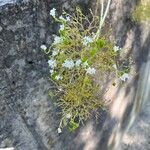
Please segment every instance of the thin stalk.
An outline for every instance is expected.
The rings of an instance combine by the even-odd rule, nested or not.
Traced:
[[[101,3],[101,12],[100,16],[101,18],[100,19],[99,28],[95,36],[95,38],[96,40],[99,36],[101,32],[102,27],[104,23],[109,10],[110,5],[111,1],[112,0],[108,0],[107,5],[105,11],[104,10],[104,1],[102,0]],[[103,14],[104,11],[104,16]]]
[[[100,18],[102,21],[104,10],[104,0],[101,0],[101,18]]]

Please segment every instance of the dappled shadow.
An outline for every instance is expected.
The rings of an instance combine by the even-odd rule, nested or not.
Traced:
[[[143,49],[147,49],[149,40],[149,36],[147,36],[147,40],[142,45],[141,40],[141,28],[140,24],[133,22],[130,15],[133,8],[136,4],[136,1],[128,2],[127,0],[122,2],[122,6],[119,12],[118,12],[120,16],[114,21],[112,21],[112,27],[115,29],[113,35],[117,45],[129,49],[125,56],[124,60],[129,59],[127,58],[132,57],[134,63],[133,64],[136,74],[132,75],[132,77],[126,84],[122,85],[118,85],[114,94],[113,100],[117,106],[114,111],[116,111],[114,115],[113,114],[111,106],[110,107],[110,114],[108,114],[104,111],[101,112],[100,118],[106,118],[101,121],[97,123],[93,120],[87,121],[86,125],[78,129],[76,132],[69,135],[68,133],[63,133],[60,137],[61,142],[62,140],[62,145],[64,145],[64,149],[70,150],[68,149],[79,150],[79,149],[86,150],[97,150],[101,149],[102,150],[113,149],[120,141],[124,131],[127,129],[131,119],[132,118],[131,113],[135,104],[137,103],[135,97],[138,85],[139,75],[140,70],[143,63],[146,59],[148,50],[143,53]],[[119,130],[121,135],[117,135]],[[116,107],[112,103],[112,107]],[[109,83],[109,76],[107,80]],[[129,45],[131,47],[128,47],[128,43]],[[110,147],[107,145],[110,144]],[[117,142],[114,140],[118,140]],[[93,145],[93,141],[95,142]],[[114,11],[116,10],[111,10]]]
[[[134,61],[133,65],[137,74],[132,77],[127,83],[122,85],[118,84],[112,91],[112,103],[108,112],[101,110],[100,115],[96,123],[94,116],[90,119],[82,126],[72,133],[70,133],[65,129],[62,134],[58,135],[57,133],[58,121],[57,115],[49,98],[45,96],[52,85],[47,79],[49,74],[45,55],[39,48],[41,44],[51,44],[52,40],[52,35],[57,33],[56,31],[58,27],[49,17],[49,10],[55,6],[58,10],[60,15],[62,8],[67,9],[70,4],[74,6],[78,4],[84,8],[85,14],[93,1],[78,0],[77,2],[70,0],[51,0],[39,1],[37,0],[36,3],[29,3],[25,8],[25,4],[21,5],[12,6],[7,9],[10,11],[4,11],[3,16],[1,19],[1,23],[3,27],[3,31],[1,35],[4,40],[1,51],[3,55],[0,60],[5,58],[0,67],[4,71],[8,71],[7,75],[2,75],[1,85],[4,84],[2,92],[6,89],[2,96],[3,101],[1,101],[3,116],[0,120],[4,120],[1,124],[1,133],[7,137],[11,136],[13,143],[18,149],[24,147],[27,149],[68,150],[108,150],[108,142],[113,148],[113,140],[117,135],[117,131],[121,131],[119,136],[122,137],[124,132],[127,128],[132,116],[133,107],[137,102],[134,96],[138,87],[139,74],[141,70],[141,66],[147,62],[149,49],[150,34],[148,34],[146,39],[142,44],[141,40],[142,36],[141,29],[141,25],[133,22],[130,17],[130,13],[133,7],[137,3],[134,1],[130,2],[127,0],[123,0],[123,4],[119,3],[120,10],[116,13],[121,16],[114,16],[116,7],[111,7],[111,14],[110,18],[114,31],[113,35],[117,45],[124,47],[129,44],[129,50],[124,59],[128,59],[131,55]],[[24,21],[24,26],[18,27],[15,32],[10,30],[15,29],[15,22],[19,19]],[[11,25],[9,31],[7,28],[6,22]],[[5,20],[7,15],[11,16],[9,20]],[[107,77],[105,83],[109,83],[109,77]],[[11,55],[11,53],[15,56],[15,61],[13,64],[14,59]],[[104,89],[109,88],[109,85],[105,85]],[[12,14],[16,11],[16,17]],[[11,36],[5,37],[6,33]],[[20,39],[13,41],[16,37]],[[18,46],[20,51],[16,52],[18,48]],[[12,48],[15,52],[11,52]],[[7,107],[6,111],[3,107]],[[5,53],[10,53],[9,56]],[[35,34],[29,34],[33,32]]]
[[[130,55],[134,61],[133,68],[134,66],[136,74],[131,78],[127,84],[123,88],[121,84],[115,93],[116,96],[112,105],[114,108],[113,104],[118,105],[115,109],[117,113],[112,117],[114,117],[118,120],[116,125],[113,129],[113,133],[107,140],[107,141],[110,146],[104,149],[117,149],[117,147],[122,137],[126,131],[132,124],[134,120],[140,111],[140,109],[142,105],[142,101],[143,97],[138,98],[137,96],[137,92],[141,92],[139,90],[139,86],[141,86],[141,82],[138,81],[142,80],[145,65],[148,59],[148,54],[150,50],[149,47],[150,35],[149,33],[145,39],[143,40],[145,40],[142,44],[143,37],[142,33],[141,28],[143,31],[143,27],[139,25],[141,24],[136,24],[125,15],[123,19],[123,21],[122,25],[115,34],[117,35],[116,39],[119,38],[117,45],[123,47],[127,44],[129,44],[125,42],[129,39],[128,34],[132,32],[133,34],[132,39],[128,40],[132,40],[131,45],[130,51],[128,51],[128,55],[127,53],[125,60],[126,58],[127,60]],[[129,5],[127,5],[127,9],[126,13],[128,12],[129,14]],[[120,114],[121,110],[124,109],[121,115],[121,117]],[[118,116],[115,115],[119,115],[118,119]],[[126,3],[125,0],[124,3]],[[148,32],[150,31],[145,31]]]

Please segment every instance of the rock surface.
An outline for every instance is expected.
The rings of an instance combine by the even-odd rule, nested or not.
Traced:
[[[126,92],[124,100],[129,102],[129,110],[128,106],[123,117],[122,123],[119,132],[120,136],[123,132],[122,147],[119,149],[130,150],[150,150],[150,142],[149,138],[150,132],[150,66],[150,29],[149,22],[134,22],[131,16],[131,13],[134,7],[136,6],[137,2],[136,0],[130,1],[126,0],[122,0],[118,2],[118,0],[114,0],[111,7],[112,11],[112,21],[114,29],[114,34],[115,39],[120,46],[126,49],[129,49],[125,59],[128,59],[130,55],[133,59],[133,62],[130,75],[134,74],[135,71],[138,76],[132,79],[132,80],[125,90]],[[129,123],[135,119],[135,121],[130,129]],[[134,94],[135,92],[136,97],[132,97],[132,90]],[[124,92],[120,93],[123,95]],[[118,113],[122,111],[119,110]],[[121,107],[118,109],[122,108],[122,105]]]
[[[116,121],[112,119],[103,112],[101,114],[101,118],[97,124],[92,119],[74,133],[69,133],[65,130],[60,136],[57,132],[59,118],[50,98],[47,95],[48,91],[54,88],[52,82],[48,80],[49,70],[47,63],[47,58],[41,50],[40,45],[44,44],[49,45],[53,39],[53,35],[57,33],[58,26],[53,22],[49,16],[49,10],[54,7],[61,13],[62,8],[68,9],[72,11],[72,6],[79,4],[84,8],[85,12],[90,4],[91,7],[91,1],[87,0],[47,0],[43,1],[33,0],[16,1],[12,0],[0,0],[0,148],[13,147],[17,150],[100,150],[107,150],[108,138]],[[149,41],[149,35],[147,35],[142,45],[139,41],[141,37],[145,35],[145,29],[143,35],[141,29],[146,28],[133,24],[128,15],[135,4],[135,1],[129,2],[125,0],[120,1],[116,0],[111,7],[112,15],[112,25],[115,29],[114,38],[119,46],[132,48],[131,54],[135,54],[134,59],[137,65],[137,73],[139,70],[139,66],[138,62],[142,63],[145,57],[139,58],[141,49],[147,49]],[[135,124],[123,138],[122,149],[135,150],[149,150],[150,116],[149,107],[149,100],[141,113]],[[141,140],[136,135],[138,134],[139,130],[144,140],[137,143],[137,140]],[[134,82],[129,86],[134,88]],[[113,10],[117,9],[120,13]]]
[[[0,0],[0,6],[2,6],[8,4],[12,4],[16,2],[15,0]]]
[[[45,26],[47,15],[43,17],[43,13],[46,13],[45,7],[46,3],[40,6],[40,2],[37,4],[33,2],[28,2],[26,3],[17,3],[9,5],[5,5],[0,8],[0,24],[1,28],[0,39],[0,52],[1,50],[0,59],[0,92],[0,98],[1,102],[0,109],[0,137],[1,147],[13,146],[17,149],[23,150],[44,149],[51,149],[48,146],[50,142],[53,143],[53,137],[56,133],[55,132],[55,121],[53,121],[55,114],[52,110],[51,103],[47,97],[47,93],[51,85],[48,81],[47,74],[48,69],[46,61],[46,58],[43,53],[39,48],[40,44],[51,37],[46,36],[48,22]]]

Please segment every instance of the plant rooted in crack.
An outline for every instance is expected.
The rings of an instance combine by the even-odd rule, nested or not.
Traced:
[[[61,112],[61,119],[59,127],[59,133],[61,133],[61,128],[67,126],[70,132],[74,130],[81,124],[89,118],[93,113],[98,117],[98,110],[105,108],[104,104],[101,98],[99,90],[101,86],[95,82],[95,76],[100,73],[104,73],[104,74],[109,72],[114,74],[118,74],[117,70],[117,66],[113,67],[116,63],[116,58],[120,49],[120,48],[113,46],[106,35],[100,35],[109,7],[110,3],[109,2],[105,12],[101,11],[101,18],[95,15],[90,10],[90,19],[82,13],[82,11],[77,7],[75,13],[71,15],[65,12],[60,16],[56,18],[56,9],[53,8],[50,12],[50,15],[54,18],[56,22],[60,23],[59,36],[54,36],[54,41],[49,48],[48,48],[43,45],[41,47],[46,53],[49,57],[48,63],[50,67],[50,74],[51,78],[56,86],[58,90],[59,96],[59,100],[55,101],[56,106],[60,108]]]

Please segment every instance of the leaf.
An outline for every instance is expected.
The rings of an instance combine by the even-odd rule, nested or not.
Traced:
[[[90,55],[93,56],[98,52],[98,49],[96,48],[92,48],[94,49],[90,50]]]
[[[98,39],[96,42],[97,48],[100,49],[98,48],[102,48],[106,45],[106,41],[103,39]]]
[[[83,62],[85,62],[89,59],[87,57],[83,57],[81,60]]]
[[[77,123],[73,120],[72,120],[69,122],[68,129],[71,133],[72,132],[76,129],[78,128],[79,124]]]
[[[56,75],[55,71],[51,76],[52,80],[55,80]]]

